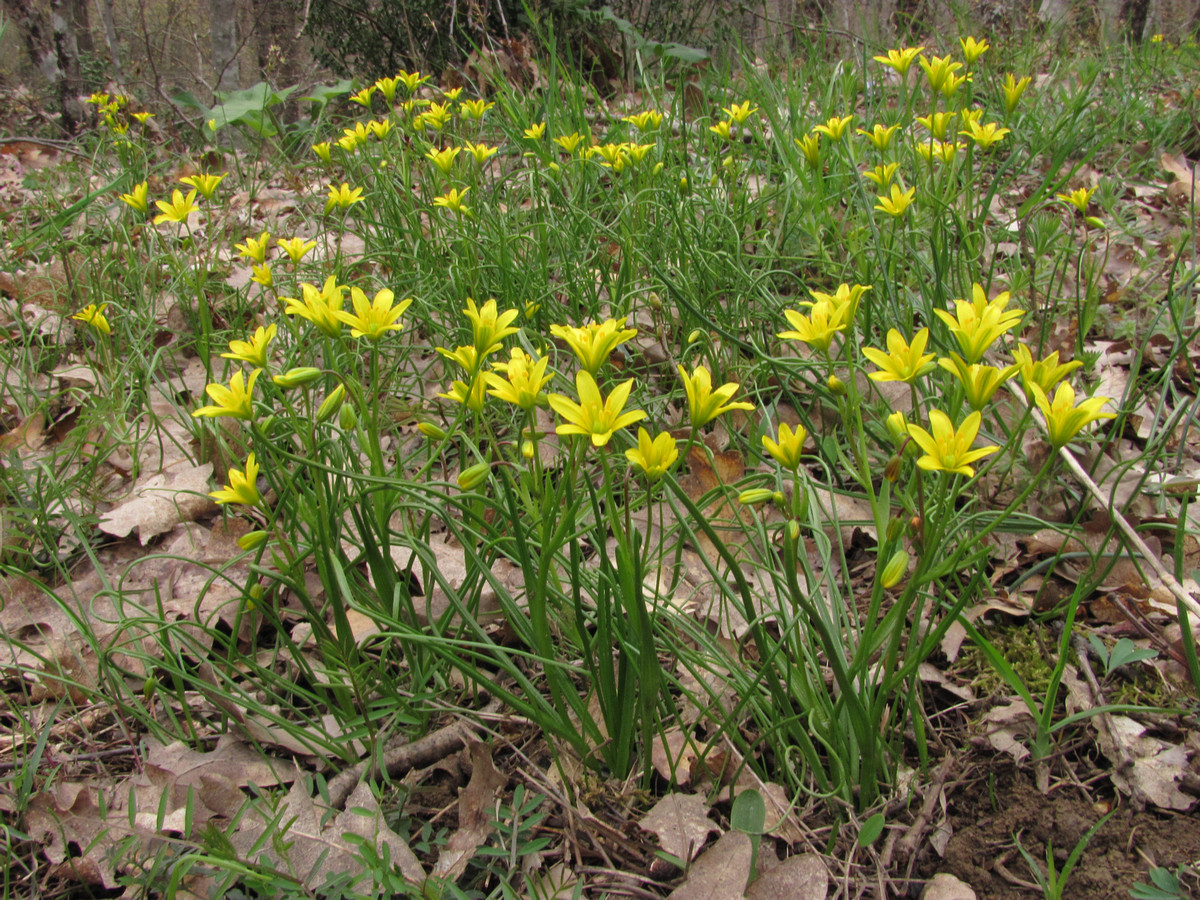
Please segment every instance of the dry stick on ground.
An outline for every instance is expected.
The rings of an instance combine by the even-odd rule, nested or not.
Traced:
[[[1116,523],[1121,531],[1137,551],[1147,562],[1168,589],[1190,613],[1200,618],[1200,604],[1183,587],[1150,549],[1111,501],[1102,491],[1070,451],[1064,446],[1059,451],[1061,456],[1075,475],[1097,501],[1103,505]]]
[[[470,723],[459,720],[418,740],[385,749],[380,760],[371,759],[365,760],[343,771],[329,781],[328,788],[330,802],[333,807],[341,809],[356,786],[368,771],[382,771],[392,778],[415,767],[432,764],[461,749],[481,726],[477,723]],[[477,712],[478,716],[496,713],[502,707],[499,699],[493,699],[487,706]]]

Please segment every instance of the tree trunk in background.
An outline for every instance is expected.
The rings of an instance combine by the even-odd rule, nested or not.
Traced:
[[[105,41],[109,54],[114,78],[119,84],[123,79],[121,64],[119,42],[116,31],[113,13],[112,0],[97,0],[98,7],[104,30]]]
[[[51,23],[56,64],[55,77],[51,79],[59,99],[64,130],[73,134],[84,119],[84,107],[82,97],[84,86],[81,72],[79,39],[76,30],[78,0],[51,0]]]
[[[238,47],[237,24],[237,0],[209,0],[211,50],[215,89],[222,91],[237,90],[240,86],[240,71],[237,55]]]
[[[274,87],[287,87],[305,80],[301,43],[297,33],[303,24],[302,20],[305,4],[299,0],[263,0],[256,2],[251,2],[255,18],[255,34],[261,78]],[[283,115],[287,121],[294,121],[299,113],[298,104],[290,101],[284,106]]]

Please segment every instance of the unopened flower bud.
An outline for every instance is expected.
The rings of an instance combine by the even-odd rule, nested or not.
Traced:
[[[281,388],[288,389],[305,385],[310,383],[321,377],[321,370],[314,367],[295,367],[284,373],[273,377],[273,382]]]
[[[908,428],[905,416],[903,412],[897,411],[889,415],[885,421],[888,432],[894,443],[898,447],[904,443],[908,438]]]
[[[786,502],[786,497],[782,491],[775,491],[772,495],[772,502],[778,507],[782,509]]]
[[[1100,219],[1092,216],[1089,216],[1084,219],[1085,223],[1092,227],[1102,229],[1106,227],[1104,222]]]
[[[741,505],[752,506],[768,502],[773,501],[776,493],[770,489],[750,489],[741,492],[738,497],[738,501]]]
[[[880,576],[881,585],[884,589],[889,589],[897,585],[906,574],[909,562],[909,554],[903,550],[898,550],[892,555]]]
[[[268,532],[261,530],[254,530],[248,532],[237,539],[238,546],[244,551],[253,551],[262,545],[268,539]]]
[[[687,341],[688,345],[694,343],[704,337],[704,332],[700,329],[694,329],[688,336]]]
[[[902,534],[906,524],[904,520],[898,517],[892,517],[889,520],[886,530],[886,541],[891,542],[897,540]]]
[[[344,402],[346,394],[345,384],[339,383],[335,389],[327,396],[318,409],[316,415],[316,421],[319,423],[324,423],[330,420],[341,408]]]
[[[901,460],[901,456],[893,456],[886,464],[883,475],[886,480],[892,483],[897,482],[900,472]]]
[[[652,309],[659,310],[662,308],[663,304],[661,298],[657,292],[650,292],[647,296],[647,303]]]
[[[447,438],[447,434],[443,429],[432,423],[428,422],[420,422],[417,427],[418,431],[425,436],[433,440],[442,441]]]
[[[532,460],[535,454],[536,449],[533,441],[528,439],[523,441],[520,448],[522,457],[526,460]]]
[[[827,387],[833,395],[838,396],[845,394],[846,389],[844,384],[838,376],[834,375],[830,375],[827,380]]]
[[[343,405],[340,409],[338,415],[339,427],[344,431],[349,431],[355,428],[359,419],[352,405]]]
[[[920,535],[923,529],[923,519],[918,515],[913,515],[908,522],[909,533],[915,535]]]
[[[788,539],[793,542],[799,541],[801,530],[799,521],[795,519],[792,519],[788,521],[786,528]]]
[[[487,478],[490,472],[491,464],[487,462],[483,462],[472,466],[460,473],[457,480],[458,486],[465,491],[473,490],[484,482]]]

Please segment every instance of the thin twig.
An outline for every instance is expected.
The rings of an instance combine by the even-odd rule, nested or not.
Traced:
[[[1061,456],[1075,475],[1097,501],[1104,505],[1123,534],[1147,562],[1168,589],[1186,609],[1194,615],[1200,618],[1200,604],[1186,591],[1141,538],[1121,513],[1101,491],[1099,487],[1070,451],[1064,446],[1059,451]]]

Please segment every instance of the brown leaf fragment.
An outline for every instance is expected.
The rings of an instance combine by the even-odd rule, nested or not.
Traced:
[[[683,787],[691,785],[693,765],[699,754],[694,738],[679,728],[671,728],[660,734],[656,733],[653,739],[651,753],[653,767],[665,781]]]
[[[126,499],[102,517],[99,527],[103,532],[119,537],[125,537],[136,527],[139,541],[143,546],[153,537],[171,530],[179,523],[191,521],[216,507],[209,495],[212,463],[197,465],[181,458],[159,472],[140,478]]]
[[[1008,704],[995,707],[989,711],[981,718],[987,730],[986,735],[989,742],[995,749],[1008,754],[1018,762],[1029,756],[1030,751],[1022,739],[1030,734],[1034,726],[1033,718],[1024,702],[1019,700]]]
[[[745,893],[746,900],[824,900],[828,895],[829,876],[825,865],[816,854],[807,853],[789,858],[754,881]]]
[[[126,820],[108,821],[102,816],[93,787],[84,783],[61,782],[51,789],[34,798],[24,820],[24,829],[50,862],[57,865],[57,874],[61,877],[110,888],[118,887],[112,851],[116,842],[131,833]]]
[[[363,784],[350,796],[346,808],[328,825],[322,825],[322,819],[329,810],[318,805],[309,794],[303,778],[297,777],[291,789],[275,810],[254,807],[246,813],[231,840],[241,859],[266,863],[296,874],[306,887],[314,889],[326,884],[332,876],[342,874],[354,876],[365,874],[362,861],[352,844],[344,839],[348,833],[375,841],[376,852],[382,853],[386,844],[394,863],[411,882],[418,883],[424,880],[425,874],[418,860],[402,839],[385,824],[382,813],[368,786]],[[263,839],[268,829],[286,836],[286,843]]]
[[[490,747],[480,742],[470,742],[470,752],[473,768],[470,780],[460,796],[458,816],[459,828],[450,838],[440,854],[431,875],[454,882],[462,874],[478,848],[487,838],[494,826],[489,814],[501,789],[508,780],[494,768]]]
[[[685,881],[669,895],[668,900],[743,900],[745,887],[749,878],[752,860],[752,846],[750,837],[746,833],[734,831],[724,834],[712,847],[699,857],[691,868]]]
[[[708,817],[709,808],[702,795],[694,794],[671,793],[661,799],[639,822],[640,827],[656,836],[663,851],[685,863],[695,858],[707,841],[711,833],[720,831],[719,827]]]

